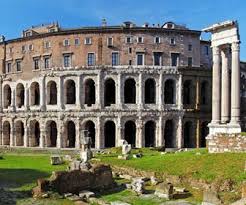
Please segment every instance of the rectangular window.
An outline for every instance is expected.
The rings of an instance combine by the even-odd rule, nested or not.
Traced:
[[[94,66],[95,64],[95,54],[93,53],[88,53],[88,55],[87,62],[88,66]]]
[[[11,71],[12,66],[11,62],[7,62],[6,69],[6,73],[10,73]]]
[[[142,53],[137,53],[137,65],[144,65],[144,54]]]
[[[208,55],[209,55],[209,46],[205,46],[205,54]]]
[[[34,63],[34,70],[36,70],[40,69],[39,64],[40,59],[39,58],[35,58],[33,59]]]
[[[17,61],[16,62],[16,71],[19,72],[21,71],[21,61],[19,60]]]
[[[117,52],[113,52],[112,55],[112,65],[115,66],[119,65],[120,64],[119,61],[119,53]]]
[[[143,43],[143,37],[138,37],[137,40],[138,43]]]
[[[63,58],[64,62],[64,67],[71,67],[71,55],[65,55],[63,56],[64,60]]]
[[[80,42],[78,38],[75,39],[75,44],[76,46],[80,44]]]
[[[51,47],[51,43],[48,41],[47,40],[44,44],[45,49],[47,49]]]
[[[25,52],[26,48],[26,46],[24,44],[22,47],[22,52]]]
[[[192,67],[192,62],[193,64],[192,60],[192,57],[188,57],[188,66],[191,67]]]
[[[33,45],[31,43],[28,47],[29,51],[32,51],[33,49]]]
[[[107,43],[108,47],[112,47],[113,45],[113,39],[114,38],[110,37],[107,39]]]
[[[176,38],[171,38],[170,41],[170,45],[175,45],[176,44],[175,39]]]
[[[171,66],[178,66],[179,64],[179,58],[180,54],[176,53],[171,53]]]
[[[162,64],[162,53],[160,52],[154,52],[154,65],[157,66],[161,66]]]
[[[44,60],[44,68],[46,69],[50,68],[50,57],[45,57]]]
[[[88,45],[92,44],[92,39],[90,37],[86,37],[84,41],[84,44]]]
[[[190,43],[188,46],[188,51],[192,51],[192,45]]]
[[[70,44],[68,39],[65,39],[63,43],[64,46],[69,46]]]
[[[155,37],[154,42],[157,44],[161,43],[160,42],[160,37]]]
[[[130,47],[128,51],[130,52],[128,53],[132,53],[132,48]]]
[[[132,65],[132,60],[129,60],[129,65]]]
[[[132,37],[128,36],[127,38],[126,36],[126,43],[132,43]]]

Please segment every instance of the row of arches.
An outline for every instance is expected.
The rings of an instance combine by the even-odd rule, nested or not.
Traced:
[[[109,106],[116,103],[116,86],[115,82],[112,78],[108,78],[110,79],[105,80],[104,87],[104,105]],[[136,82],[134,78],[128,78],[124,83],[124,104],[136,104]],[[144,86],[144,104],[155,104],[157,95],[156,90],[156,83],[154,78],[150,78],[145,81]],[[167,79],[164,84],[164,104],[176,104],[176,81],[172,79]],[[93,79],[87,79],[83,87],[85,95],[84,102],[88,107],[96,103],[96,90],[95,83]],[[76,102],[76,85],[74,80],[70,79],[65,82],[64,87],[64,104],[75,104]],[[46,101],[47,105],[56,105],[58,102],[57,83],[52,80],[47,83],[46,96]],[[183,104],[192,104],[194,97],[194,87],[191,80],[187,80],[184,82],[183,99]],[[38,82],[33,82],[30,87],[30,105],[40,105],[40,87]],[[26,96],[25,91],[24,85],[20,82],[16,87],[16,105],[18,109],[24,106]],[[11,105],[12,95],[11,87],[7,84],[3,88],[4,96],[4,108],[7,108]],[[209,101],[208,96],[209,91],[208,82],[204,81],[201,85],[201,104],[208,104]]]
[[[71,120],[70,120],[65,123],[64,130],[62,134],[61,145],[62,148],[76,148],[76,143],[77,135],[75,123]],[[173,148],[177,147],[176,126],[174,120],[166,120],[165,125],[163,139],[165,147],[169,148]],[[45,147],[57,147],[58,131],[57,123],[53,120],[51,120],[46,123],[45,128],[45,132],[44,141]],[[157,134],[156,125],[155,121],[150,120],[145,123],[143,127],[144,147],[155,147]],[[41,136],[40,123],[36,120],[31,120],[30,123],[29,130],[27,131],[28,139],[28,147],[39,147],[41,142]],[[103,127],[104,137],[104,147],[107,148],[116,146],[116,126],[114,121],[110,120],[105,122]],[[123,136],[126,141],[134,147],[136,146],[137,134],[136,124],[134,120],[127,120],[124,125],[124,131]],[[184,123],[183,135],[184,143],[184,147],[189,148],[196,147],[196,140],[194,136],[194,125],[190,120]],[[15,146],[24,146],[24,139],[25,129],[24,124],[20,119],[14,123]],[[92,148],[95,148],[96,132],[96,128],[94,122],[89,120],[83,124],[83,129],[88,130],[90,136],[92,141]],[[4,121],[3,124],[2,141],[3,145],[10,145],[10,141],[11,127],[9,121]],[[203,122],[201,126],[201,131],[200,146],[205,147],[206,143],[205,138],[208,133],[207,126],[207,122]]]

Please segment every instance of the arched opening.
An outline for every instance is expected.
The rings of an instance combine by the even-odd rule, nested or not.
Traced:
[[[68,104],[75,104],[76,102],[76,89],[75,82],[72,80],[67,80],[65,86],[65,103]]]
[[[202,147],[206,147],[206,137],[209,133],[208,123],[209,122],[205,121],[201,124],[201,131],[200,142],[200,146]]]
[[[125,81],[124,90],[124,103],[129,104],[135,104],[136,102],[136,83],[134,79],[130,78]]]
[[[66,127],[66,147],[71,148],[75,148],[76,136],[76,127],[74,122],[70,120],[70,121],[67,122]]]
[[[19,83],[16,88],[16,104],[18,108],[22,108],[20,107],[24,106],[25,92],[25,91],[24,87],[22,83]]]
[[[187,121],[184,125],[184,147],[187,148],[191,148],[195,147],[195,142],[193,134],[193,126],[191,121]]]
[[[95,94],[95,82],[91,79],[87,79],[85,82],[85,87],[84,85],[85,91],[84,90],[85,96],[85,103],[87,106],[91,106],[91,105],[95,104],[95,98],[96,100],[95,96],[96,92]]]
[[[57,143],[57,126],[55,121],[49,121],[47,124],[47,137],[46,135],[47,139],[47,146],[50,147],[56,147]]]
[[[145,103],[148,104],[154,104],[156,101],[156,89],[155,80],[153,79],[147,79],[145,82]]]
[[[184,82],[183,95],[183,103],[184,105],[188,105],[192,104],[192,82],[191,80],[187,80]]]
[[[23,122],[19,120],[19,122],[18,120],[15,124],[15,132],[16,142],[16,146],[23,146],[24,144],[24,124]]]
[[[89,122],[88,120],[85,124],[85,130],[87,130],[90,138],[91,138],[91,147],[94,148],[95,148],[95,126],[94,122],[93,122],[89,120]]]
[[[30,132],[29,145],[32,147],[38,147],[40,144],[40,126],[38,121],[34,120],[30,122]]]
[[[11,96],[12,92],[10,86],[9,85],[5,85],[4,88],[4,108],[8,108],[11,104]]]
[[[106,106],[110,106],[111,104],[115,104],[115,81],[112,79],[108,79],[105,81],[104,94],[104,105]]]
[[[164,100],[165,104],[173,104],[177,103],[174,101],[176,101],[175,92],[175,81],[170,79],[165,81],[164,92]]]
[[[49,83],[48,81],[47,88],[47,104],[50,105],[56,105],[57,103],[57,86],[55,82],[54,81],[50,81]]]
[[[201,84],[201,105],[208,105],[209,99],[208,100],[209,94],[209,85],[207,81],[203,81]]]
[[[3,124],[3,145],[10,145],[10,129],[11,131],[10,123],[7,121],[6,120]]]
[[[39,84],[37,82],[33,82],[31,85],[30,89],[31,93],[31,105],[40,105],[40,91]]]
[[[144,129],[146,130],[144,130],[145,132],[145,147],[154,147],[155,145],[155,138],[156,126],[154,121],[150,121],[146,122]]]
[[[136,126],[134,121],[128,121],[125,123],[124,132],[124,138],[128,143],[132,145],[132,147],[135,147],[136,145]]]
[[[115,123],[112,121],[107,121],[105,124],[104,129],[105,145],[106,148],[115,147]]]
[[[165,142],[165,147],[168,148],[172,148],[176,147],[176,138],[174,133],[175,129],[174,128],[174,124],[173,120],[167,120],[165,124],[164,136]]]

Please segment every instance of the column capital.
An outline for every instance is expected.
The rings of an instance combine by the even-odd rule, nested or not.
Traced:
[[[212,47],[213,55],[220,55],[220,48],[218,46],[214,46]]]
[[[238,41],[239,42],[234,42],[231,44],[231,48],[232,52],[236,52],[240,51],[240,42]]]

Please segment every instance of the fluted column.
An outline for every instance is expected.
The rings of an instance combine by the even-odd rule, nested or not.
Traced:
[[[199,110],[200,108],[200,80],[198,76],[196,79],[196,109]]]
[[[229,108],[230,102],[229,95],[230,89],[230,85],[229,66],[229,49],[227,48],[221,51],[222,69],[221,91],[221,121],[222,123],[226,123],[229,122],[229,117],[230,113]]]
[[[162,110],[164,109],[164,96],[163,81],[163,73],[160,73],[159,80],[159,109]]]
[[[48,146],[47,137],[48,133],[45,127],[45,123],[44,121],[40,121],[40,142],[39,147],[42,148],[46,147]]]
[[[232,43],[231,47],[232,51],[232,61],[231,88],[231,123],[234,124],[238,124],[240,121],[240,42],[234,42],[236,43]]]
[[[121,117],[118,117],[117,124],[116,136],[115,145],[116,147],[120,146],[120,143],[119,143],[121,139],[124,139],[123,134],[123,130],[122,121]]]
[[[158,126],[159,130],[158,128],[157,142],[156,145],[159,146],[163,146],[165,144],[164,139],[164,133],[163,135],[164,129],[163,116],[160,116],[159,119]]]
[[[44,111],[46,110],[46,91],[45,86],[46,88],[45,83],[45,77],[43,77],[41,78],[40,91],[40,102],[41,110]]]
[[[0,111],[1,113],[3,108],[2,101],[2,95],[3,97],[2,88],[2,78],[0,75]]]
[[[26,84],[25,89],[25,96],[24,94],[25,98],[24,104],[25,110],[29,110],[29,89],[28,84]]]
[[[179,116],[178,118],[177,125],[177,133],[176,131],[177,135],[176,133],[177,137],[177,146],[178,148],[182,148],[184,145],[183,130],[183,116]]]
[[[27,121],[25,124],[24,133],[24,147],[28,147],[29,145],[28,140],[29,142],[28,138],[29,130],[30,129],[28,123],[27,125]]]
[[[82,89],[81,84],[81,76],[78,76],[77,79],[76,94],[76,105],[77,109],[81,109],[81,94],[82,92],[81,87]]]
[[[119,109],[122,109],[122,102],[123,102],[122,98],[123,94],[122,87],[122,77],[121,73],[118,74],[117,85],[117,94],[116,99],[117,105]]]
[[[12,120],[10,126],[10,145],[11,147],[15,146],[15,133],[14,124],[14,120]]]
[[[220,109],[221,103],[220,105],[221,100],[220,87],[220,79],[221,75],[220,70],[220,62],[221,58],[220,55],[220,51],[219,47],[213,47],[213,78],[212,83],[213,81],[212,96],[212,123],[215,124],[219,123],[220,121]]]
[[[179,76],[179,80],[178,85],[179,83],[178,90],[178,107],[181,111],[183,108],[183,76],[181,73]]]
[[[143,91],[144,93],[143,88],[144,86],[143,81],[143,77],[141,72],[139,75],[138,90],[139,94],[138,92],[138,106],[140,110],[141,108],[142,110],[144,101],[143,96]]]
[[[96,130],[95,128],[96,132],[95,141],[95,145],[96,149],[100,149],[104,147],[104,140],[105,142],[104,138],[104,134],[102,134],[102,130],[101,125],[102,127],[101,119],[102,118],[98,117],[96,125]]]
[[[102,107],[103,102],[102,104],[103,101],[104,103],[104,88],[103,90],[104,86],[102,84],[102,73],[101,70],[98,74],[98,76],[96,84],[96,105],[98,109],[101,109]]]
[[[76,141],[75,146],[77,149],[80,149],[80,137],[81,131],[80,126],[80,122],[79,117],[76,121],[76,138],[75,143]]]
[[[144,147],[145,143],[145,140],[143,134],[143,130],[144,128],[142,119],[138,119],[136,122],[136,126],[137,130],[136,135],[136,148],[140,148]]]
[[[64,99],[63,101],[64,97],[64,87],[63,85],[64,81],[63,76],[60,76],[58,84],[57,94],[58,92],[57,98],[58,100],[57,101],[58,109],[62,110],[63,108],[64,110]]]

